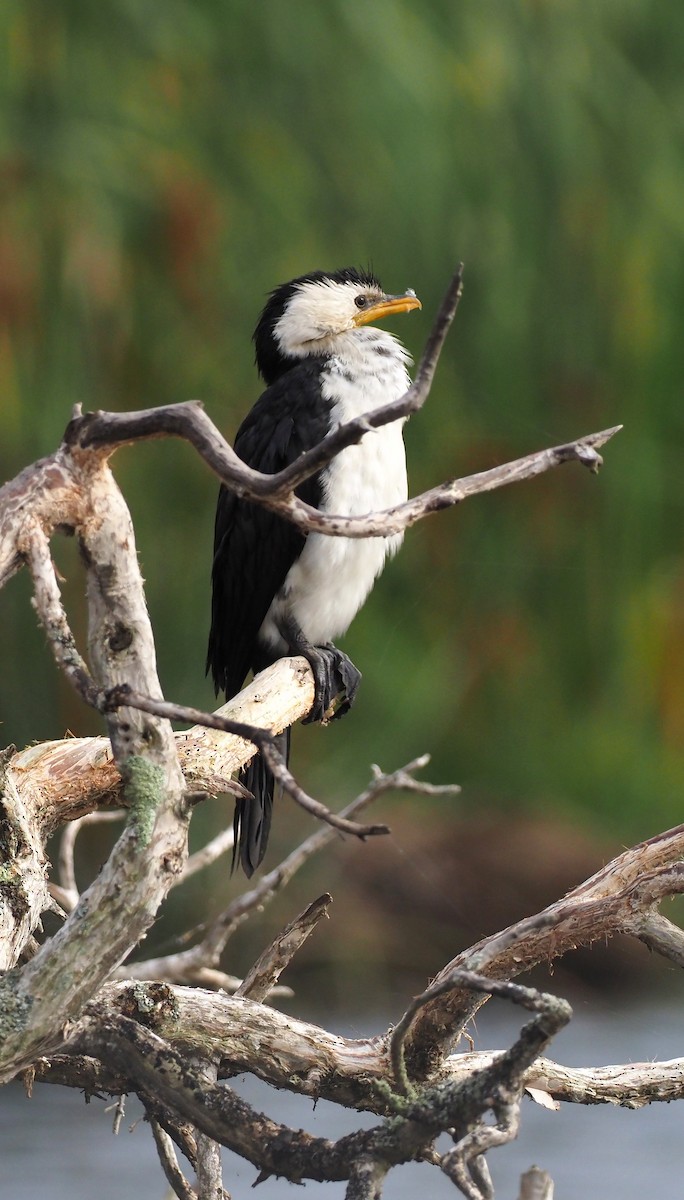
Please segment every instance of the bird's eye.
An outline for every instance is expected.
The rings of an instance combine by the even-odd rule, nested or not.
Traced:
[[[354,302],[356,307],[360,309],[365,308],[368,301],[368,298],[364,295],[361,294],[356,297]]]

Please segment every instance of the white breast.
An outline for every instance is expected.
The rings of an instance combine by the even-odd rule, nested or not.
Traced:
[[[362,605],[382,569],[387,556],[397,552],[404,534],[355,540],[310,533],[300,559],[291,567],[284,585],[269,609],[259,637],[281,651],[285,648],[277,630],[278,617],[291,614],[309,642],[318,646],[343,634]],[[402,435],[403,420],[365,434],[360,443],[344,450],[328,467],[320,511],[338,515],[360,515],[378,511],[404,501],[408,494],[405,453]],[[353,351],[331,359],[323,378],[324,397],[332,402],[331,421],[336,426],[403,395],[411,383],[406,369],[407,353],[391,334],[370,328],[354,339]]]

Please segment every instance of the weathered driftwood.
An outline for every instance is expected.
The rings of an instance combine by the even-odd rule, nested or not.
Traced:
[[[122,801],[122,778],[115,762],[110,739],[103,737],[74,737],[41,743],[15,753],[5,762],[5,788],[21,795],[23,805],[35,810],[37,826],[43,839],[66,823],[103,807],[118,807]],[[264,672],[233,700],[217,709],[218,716],[278,732],[308,713],[313,697],[313,681],[305,659],[282,659]],[[254,754],[254,745],[243,740],[200,725],[174,734],[176,749],[187,791],[217,794],[232,790],[234,773]]]
[[[90,1092],[119,1092],[125,1077],[86,1055],[87,1031],[103,1020],[115,1022],[122,1013],[137,1016],[170,1046],[216,1057],[221,1078],[248,1071],[275,1087],[379,1114],[386,1112],[387,1098],[382,1086],[391,1076],[390,1049],[391,1030],[371,1038],[347,1038],[257,1002],[196,987],[125,981],[104,986],[55,1054],[37,1060],[32,1069],[36,1079],[77,1087]],[[524,1085],[540,1103],[545,1095],[552,1101],[593,1105],[602,1104],[637,1109],[656,1102],[668,1102],[684,1098],[684,1057],[665,1061],[634,1062],[602,1066],[570,1067],[540,1056],[524,1073]],[[502,1051],[484,1050],[450,1054],[443,1060],[434,1081],[463,1082],[482,1068],[495,1062]]]
[[[0,1009],[3,1014],[1,1079],[7,1079],[60,1038],[62,1031],[146,932],[187,853],[188,804],[169,723],[128,709],[106,716],[114,757],[121,775],[130,818],[106,865],[63,926],[21,969],[0,981]],[[88,576],[89,650],[94,678],[105,688],[127,680],[153,695],[160,695],[153,638],[146,607],[129,513],[102,454],[70,455],[68,470],[40,468],[19,487],[11,487],[4,514],[0,574],[25,559],[44,560],[47,531],[64,521],[77,532]],[[26,802],[14,791],[5,800],[6,870],[13,872],[2,890],[3,959],[10,964],[50,903],[39,862],[44,838],[39,795]],[[68,641],[63,649],[74,673],[82,668]]]
[[[129,514],[107,463],[116,446],[145,437],[179,436],[189,441],[226,484],[291,518],[300,528],[353,537],[385,535],[473,495],[528,478],[573,459],[595,471],[611,429],[433,489],[386,513],[351,518],[319,514],[293,495],[298,483],[375,427],[419,409],[429,391],[440,347],[461,294],[459,272],[451,284],[412,389],[398,402],[339,429],[279,476],[260,476],[242,464],[197,404],[170,406],[142,413],[74,415],[59,451],[26,470],[0,492],[0,585],[25,564],[33,575],[35,607],[56,662],[85,700],[103,714],[108,737],[54,742],[3,756],[0,833],[0,965],[15,968],[0,978],[0,1079],[48,1080],[96,1091],[138,1091],[146,1106],[166,1178],[183,1200],[222,1194],[217,1141],[239,1150],[265,1173],[273,1170],[292,1179],[347,1179],[349,1199],[378,1196],[387,1170],[414,1157],[433,1162],[472,1200],[492,1196],[485,1154],[515,1135],[523,1089],[541,1102],[621,1103],[632,1106],[684,1095],[683,1062],[568,1070],[541,1055],[571,1012],[563,1001],[508,982],[521,970],[616,932],[628,933],[682,965],[684,935],[656,911],[661,898],[682,891],[683,827],[632,849],[548,909],[458,954],[388,1032],[373,1039],[344,1039],[263,1004],[285,966],[330,904],[323,896],[260,953],[244,981],[230,979],[219,968],[219,957],[236,925],[278,893],[304,861],[340,830],[366,836],[385,827],[359,825],[354,817],[380,793],[395,785],[428,794],[435,790],[413,778],[423,760],[375,780],[342,814],[333,814],[303,791],[275,755],[271,735],[307,712],[313,695],[310,671],[302,659],[280,662],[216,714],[203,714],[163,700]],[[187,826],[200,794],[235,789],[230,775],[259,745],[291,796],[327,823],[208,925],[195,947],[129,968],[127,957],[148,931],[169,888],[231,846],[223,835],[187,862]],[[377,1113],[381,1124],[333,1142],[279,1126],[241,1101],[222,1080],[246,1070],[279,1087]],[[118,807],[125,827],[100,875],[79,897],[73,869],[74,833],[63,842],[59,881],[48,886],[45,840],[56,829]],[[453,1054],[459,1036],[476,1007],[493,993],[533,1013],[512,1047],[487,1054]],[[75,645],[48,546],[53,534],[66,531],[77,536],[86,573],[89,635],[87,656]],[[41,913],[53,907],[61,901],[65,920],[58,933],[38,945]],[[173,1146],[180,1147],[199,1172],[197,1193],[182,1176]],[[237,989],[238,995],[182,985],[189,980]],[[433,1141],[450,1129],[454,1147],[439,1155]],[[188,732],[173,735],[170,720],[195,722]]]

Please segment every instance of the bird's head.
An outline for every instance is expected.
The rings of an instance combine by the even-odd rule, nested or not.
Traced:
[[[335,353],[345,341],[359,329],[384,317],[421,308],[420,302],[411,289],[400,295],[389,295],[384,292],[378,279],[372,274],[352,268],[345,268],[331,273],[318,271],[297,278],[276,288],[270,295],[254,332],[255,354],[257,366],[266,383],[270,384],[296,361],[312,356]]]

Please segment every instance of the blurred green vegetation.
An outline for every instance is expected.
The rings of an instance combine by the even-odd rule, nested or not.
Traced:
[[[297,734],[295,767],[309,787],[335,803],[365,783],[371,760],[389,769],[426,750],[433,754],[432,778],[463,784],[462,810],[487,805],[573,816],[626,843],[680,821],[684,788],[684,565],[682,553],[684,403],[684,7],[631,0],[535,0],[455,5],[452,0],[305,1],[171,0],[162,6],[131,0],[5,0],[0,15],[0,474],[5,478],[56,447],[75,401],[87,408],[130,409],[199,397],[229,437],[258,394],[249,338],[265,293],[278,282],[312,268],[371,262],[389,290],[416,288],[424,311],[392,325],[418,356],[454,263],[466,261],[466,291],[429,403],[407,430],[412,490],[622,421],[598,480],[575,466],[432,518],[413,529],[344,642],[366,676],[356,711],[335,729]],[[134,515],[166,694],[205,707],[213,698],[203,676],[215,483],[187,446],[158,442],[120,451],[113,464]],[[30,608],[27,579],[16,578],[0,599],[2,742],[27,741],[100,728],[58,678]],[[84,639],[82,579],[73,545],[55,545],[76,630]]]

